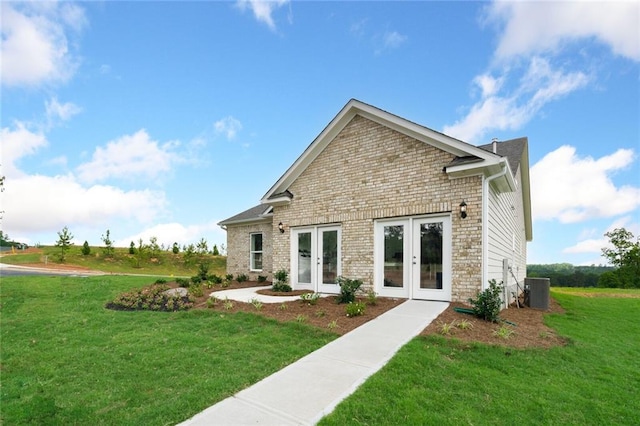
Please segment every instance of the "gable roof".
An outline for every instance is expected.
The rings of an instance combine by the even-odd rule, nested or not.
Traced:
[[[278,198],[277,202],[287,202],[284,198],[274,196],[286,192],[291,185],[357,114],[372,121],[459,157],[477,157],[477,161],[447,166],[446,171],[453,176],[463,174],[482,173],[489,175],[497,173],[505,167],[510,168],[509,163],[501,156],[446,135],[352,98],[305,150],[302,154],[272,187],[267,192],[260,201],[264,204],[273,204],[274,198]],[[503,179],[503,184],[499,187],[513,190],[515,186],[512,173],[507,173]]]
[[[260,204],[233,216],[218,223],[219,226],[225,226],[235,224],[249,223],[253,222],[264,221],[269,220],[272,215],[271,211],[272,207],[269,205]]]

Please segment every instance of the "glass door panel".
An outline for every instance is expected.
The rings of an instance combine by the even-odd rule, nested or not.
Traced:
[[[338,230],[331,230],[329,231],[322,231],[322,257],[321,268],[322,284],[337,284],[338,270]]]
[[[341,273],[341,229],[337,226],[332,227],[326,227],[318,228],[318,267],[317,271],[318,281],[317,291],[324,293],[339,293],[340,289],[337,280]]]
[[[301,284],[311,284],[311,274],[312,236],[311,232],[301,232],[297,234],[297,282]]]
[[[404,225],[388,225],[384,227],[384,241],[383,245],[384,249],[383,270],[383,287],[398,287],[402,288],[404,285]]]
[[[443,244],[443,224],[439,222],[437,223],[426,223],[420,224],[420,256],[419,287],[422,289],[443,289],[442,275],[443,267],[442,262],[443,258],[442,254]]]

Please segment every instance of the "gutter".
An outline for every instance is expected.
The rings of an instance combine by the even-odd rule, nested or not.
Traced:
[[[489,235],[488,208],[489,186],[492,181],[501,177],[505,176],[508,170],[506,161],[503,157],[500,162],[502,169],[501,171],[493,175],[487,177],[483,179],[482,214],[482,278],[481,289],[483,290],[488,287],[488,236]]]

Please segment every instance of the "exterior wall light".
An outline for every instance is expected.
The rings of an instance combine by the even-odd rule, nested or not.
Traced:
[[[278,228],[281,233],[284,233],[285,232],[284,227],[284,225],[281,221],[278,225]]]
[[[467,205],[465,201],[463,200],[460,205],[460,215],[462,219],[465,219],[467,216]]]

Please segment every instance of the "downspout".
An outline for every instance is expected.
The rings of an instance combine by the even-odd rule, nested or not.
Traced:
[[[489,187],[491,182],[496,179],[505,176],[508,170],[505,159],[503,157],[500,162],[502,169],[501,171],[493,175],[487,177],[483,179],[482,214],[482,278],[481,289],[483,290],[488,287],[488,238],[489,232],[488,211]]]

